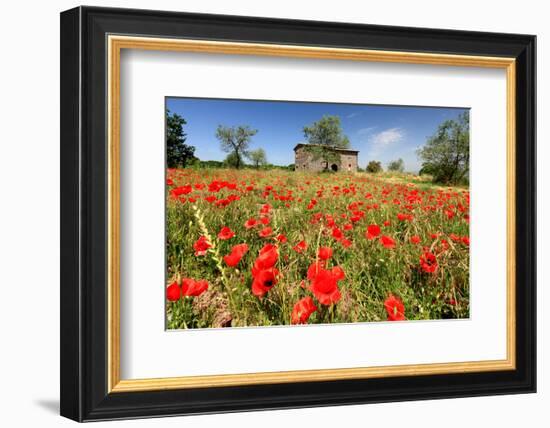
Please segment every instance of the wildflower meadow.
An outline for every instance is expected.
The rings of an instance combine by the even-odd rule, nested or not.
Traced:
[[[205,328],[445,319],[469,318],[469,190],[464,186],[453,187],[434,185],[409,174],[317,173],[269,169],[168,168],[166,183],[166,321],[168,329]]]

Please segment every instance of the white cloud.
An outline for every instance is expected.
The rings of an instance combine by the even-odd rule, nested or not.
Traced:
[[[402,141],[404,137],[404,133],[402,129],[398,128],[391,128],[380,132],[373,135],[369,138],[368,142],[372,149],[378,149],[380,150],[386,147]]]
[[[370,127],[362,128],[357,130],[356,132],[359,137],[364,137],[372,133],[377,127],[376,126],[372,126]]]
[[[396,151],[399,151],[405,138],[405,131],[401,128],[395,127],[393,128],[388,128],[376,133],[368,132],[370,133],[363,134],[363,143],[365,148],[364,155],[368,159],[376,159],[386,161],[386,158],[391,158]]]

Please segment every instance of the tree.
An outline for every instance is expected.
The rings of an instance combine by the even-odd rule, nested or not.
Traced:
[[[370,173],[377,173],[382,171],[383,170],[382,165],[380,161],[374,161],[374,160],[369,162],[366,168],[366,171]]]
[[[185,167],[189,161],[195,159],[194,155],[195,147],[185,144],[187,136],[183,129],[183,125],[187,124],[184,118],[174,112],[172,115],[168,109],[166,115],[166,127],[167,163],[168,168]]]
[[[238,154],[234,151],[233,151],[227,155],[223,162],[223,163],[226,167],[235,168],[240,168],[240,166],[244,165],[244,161],[240,154]]]
[[[469,112],[464,112],[455,120],[447,120],[440,124],[434,135],[428,138],[427,143],[417,151],[418,156],[423,162],[421,172],[432,174],[434,182],[445,184],[457,184],[468,180],[470,151],[469,150]]]
[[[388,167],[387,166],[388,171],[401,172],[405,171],[404,170],[404,161],[400,158],[397,160],[396,160],[389,162]]]
[[[261,166],[265,166],[267,163],[267,159],[266,154],[263,148],[259,148],[255,150],[253,150],[248,152],[248,157],[252,163],[255,168],[259,168]]]
[[[350,144],[348,137],[344,135],[341,126],[341,122],[339,116],[325,115],[319,121],[315,122],[310,126],[305,126],[303,129],[304,136],[308,142],[309,146],[306,146],[306,151],[310,153],[314,161],[321,159],[328,164],[333,163],[340,164],[340,154],[333,150],[336,148],[348,148]]]
[[[418,173],[419,176],[426,175],[434,175],[434,171],[436,171],[429,165],[425,165],[423,166],[422,166]]]
[[[213,160],[208,160],[204,161],[199,161],[197,162],[197,166],[202,169],[205,168],[222,168],[225,166],[224,162]]]
[[[220,141],[221,149],[229,154],[233,153],[234,157],[232,159],[235,168],[239,169],[243,163],[243,157],[248,155],[248,147],[251,141],[251,139],[257,132],[257,130],[252,129],[248,126],[244,126],[228,127],[219,125],[216,132],[216,138]]]

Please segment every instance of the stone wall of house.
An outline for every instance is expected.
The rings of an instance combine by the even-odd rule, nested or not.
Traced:
[[[312,159],[312,155],[303,148],[298,148],[295,153],[295,169],[298,171],[305,171],[318,172],[322,171],[327,168],[327,163],[321,160],[322,159],[314,160]]]
[[[341,153],[340,156],[341,158],[341,162],[340,169],[345,172],[357,172],[358,162],[358,155],[356,154]]]
[[[299,147],[295,152],[295,171],[305,171],[318,172],[329,169],[346,172],[357,172],[357,154],[355,153],[340,152],[340,165],[329,165],[324,161],[320,159],[318,160],[313,160],[311,154],[306,151],[304,147]]]

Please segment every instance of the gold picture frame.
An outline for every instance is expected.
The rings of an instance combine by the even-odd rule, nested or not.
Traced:
[[[108,379],[109,393],[232,386],[372,378],[398,376],[408,376],[512,370],[516,369],[515,288],[515,194],[516,100],[515,96],[516,58],[371,50],[233,42],[109,35],[107,39],[108,53],[108,187],[109,191],[108,226],[108,357]],[[120,56],[123,49],[263,56],[419,64],[427,64],[444,66],[497,68],[506,70],[507,128],[507,332],[507,358],[503,360],[476,361],[389,366],[290,371],[140,379],[120,379],[120,231],[119,227],[120,217]]]

